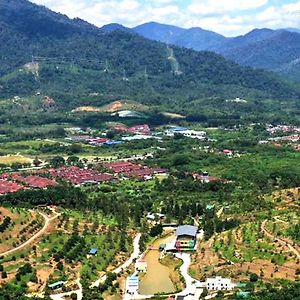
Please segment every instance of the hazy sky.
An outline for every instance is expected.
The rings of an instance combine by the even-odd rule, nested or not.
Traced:
[[[83,19],[98,26],[110,23],[120,23],[126,26],[131,27],[147,22],[153,21],[185,27],[201,27],[205,29],[209,29],[228,36],[243,34],[255,28],[276,28],[293,27],[300,28],[300,1],[292,0],[31,0],[32,2],[44,5],[53,10],[67,15],[70,17],[78,17]]]

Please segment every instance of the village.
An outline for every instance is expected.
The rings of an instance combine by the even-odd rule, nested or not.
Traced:
[[[0,220],[5,228],[1,247],[2,283],[13,281],[18,275],[26,283],[28,296],[49,297],[53,299],[85,299],[85,294],[104,295],[104,299],[155,299],[159,294],[162,299],[208,299],[234,295],[240,299],[250,297],[254,288],[259,289],[260,282],[276,279],[297,280],[299,266],[300,250],[290,232],[283,214],[288,214],[293,226],[297,226],[297,215],[293,210],[298,209],[299,193],[298,189],[286,190],[284,178],[280,183],[283,189],[279,196],[265,191],[264,200],[273,210],[267,218],[264,209],[255,211],[255,215],[246,213],[240,215],[236,212],[242,204],[230,198],[234,193],[239,200],[242,194],[239,186],[245,178],[256,181],[260,187],[263,177],[243,173],[243,164],[257,159],[259,151],[285,151],[292,162],[295,158],[297,141],[286,139],[286,132],[297,134],[297,127],[267,126],[264,134],[267,142],[257,139],[257,144],[251,145],[247,141],[235,145],[230,138],[241,130],[241,141],[246,129],[210,129],[196,128],[180,124],[155,127],[137,123],[136,125],[114,124],[102,130],[77,127],[65,127],[67,135],[64,139],[36,141],[30,157],[26,151],[3,156],[3,160],[12,162],[2,166],[0,177],[0,195],[5,203],[13,203],[14,209],[1,208]],[[19,274],[22,263],[32,264],[33,268],[28,271],[34,279]],[[13,159],[28,159],[26,163],[13,162]],[[30,211],[20,207],[29,201]],[[255,247],[251,235],[259,241]],[[44,149],[38,156],[34,149]],[[64,154],[67,148],[75,151]]]

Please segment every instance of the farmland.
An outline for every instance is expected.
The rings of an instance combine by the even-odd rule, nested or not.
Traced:
[[[258,133],[251,127],[232,130],[207,129],[207,138],[200,140],[178,135],[170,136],[166,134],[171,128],[158,126],[150,129],[149,134],[161,139],[129,141],[113,146],[103,145],[91,146],[85,140],[73,141],[74,134],[69,133],[67,139],[54,138],[50,140],[7,142],[2,147],[9,153],[14,146],[19,146],[20,153],[33,160],[30,166],[5,166],[2,175],[2,181],[7,184],[15,183],[23,187],[20,191],[4,193],[0,198],[3,204],[1,222],[8,213],[13,221],[4,232],[3,252],[22,245],[46,226],[45,230],[27,245],[0,259],[4,274],[0,281],[2,285],[9,283],[21,284],[30,295],[55,294],[63,292],[80,291],[93,300],[102,295],[106,298],[121,299],[124,292],[127,276],[133,272],[132,264],[116,278],[110,277],[96,288],[90,288],[92,283],[127,261],[133,249],[133,241],[139,231],[142,235],[140,247],[145,251],[153,239],[150,234],[155,234],[156,219],[147,219],[150,212],[158,212],[165,216],[162,221],[168,224],[197,224],[204,231],[203,240],[199,242],[197,250],[192,256],[192,262],[189,271],[193,278],[204,281],[208,276],[220,275],[238,282],[248,282],[252,273],[258,275],[257,291],[262,291],[267,283],[285,280],[292,283],[298,280],[299,260],[297,256],[299,193],[297,188],[299,181],[299,152],[289,145],[275,146],[258,144],[258,140],[266,137],[268,133],[263,131]],[[164,262],[169,261],[172,266],[172,280],[181,290],[184,286],[184,282],[178,271],[181,262],[168,255]],[[128,124],[126,130],[115,133],[117,138],[133,135],[127,128],[147,128]],[[112,132],[110,128],[93,132],[93,139]],[[50,284],[63,281],[65,285],[56,291],[49,290]],[[30,229],[20,235],[21,222]],[[202,126],[191,127],[195,130],[205,130]],[[96,248],[96,255],[88,253]],[[80,130],[76,127],[67,130]]]

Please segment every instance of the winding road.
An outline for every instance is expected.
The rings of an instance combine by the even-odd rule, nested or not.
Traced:
[[[83,298],[83,291],[82,286],[80,282],[80,278],[79,277],[76,281],[76,282],[78,286],[80,288],[74,291],[66,292],[67,293],[56,294],[50,295],[50,298],[54,300],[62,300],[65,298],[63,297],[69,296],[73,294],[76,294],[77,296],[77,300],[82,300]]]
[[[45,223],[42,229],[32,236],[32,237],[22,244],[12,249],[2,253],[0,253],[0,256],[7,256],[16,252],[26,247],[32,243],[35,240],[43,235],[46,231],[50,222],[56,218],[61,214],[59,213],[58,213],[52,208],[47,208],[49,209],[56,215],[50,218],[48,216],[41,212],[37,212],[44,218]]]
[[[140,251],[139,247],[139,243],[141,236],[141,234],[137,234],[137,235],[134,239],[133,244],[134,248],[133,252],[128,260],[124,262],[124,263],[112,271],[112,272],[117,274],[121,272],[125,269],[128,268],[133,261],[134,259],[138,258]],[[65,298],[63,297],[69,296],[74,293],[77,295],[77,300],[82,300],[83,298],[83,293],[82,286],[80,282],[80,278],[78,278],[76,282],[79,287],[79,289],[65,293],[55,294],[50,295],[50,298],[54,300],[61,300]],[[97,287],[106,280],[107,276],[103,275],[90,286],[90,288]]]
[[[139,245],[139,243],[141,236],[140,232],[134,239],[133,241],[133,245],[134,249],[132,254],[131,254],[130,258],[121,265],[112,271],[113,273],[117,274],[121,272],[125,269],[128,268],[133,262],[135,258],[136,260],[139,256],[140,252]],[[100,283],[103,283],[106,279],[106,275],[104,275],[94,282],[90,287],[98,287]]]

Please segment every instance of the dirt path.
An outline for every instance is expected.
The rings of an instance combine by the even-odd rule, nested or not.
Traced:
[[[266,227],[266,224],[268,220],[265,220],[262,222],[261,229],[265,235],[269,237],[270,239],[274,240],[278,240],[278,242],[285,246],[286,246],[298,257],[296,258],[300,258],[300,253],[292,244],[288,239],[284,239],[280,237],[278,237],[269,232]]]
[[[56,215],[50,218],[48,216],[41,212],[37,212],[44,218],[45,223],[42,229],[25,242],[22,244],[12,249],[2,253],[0,253],[0,256],[7,256],[21,250],[31,244],[35,240],[43,235],[46,231],[50,222],[56,218],[61,214],[59,213],[58,213],[52,208],[48,208]]]

